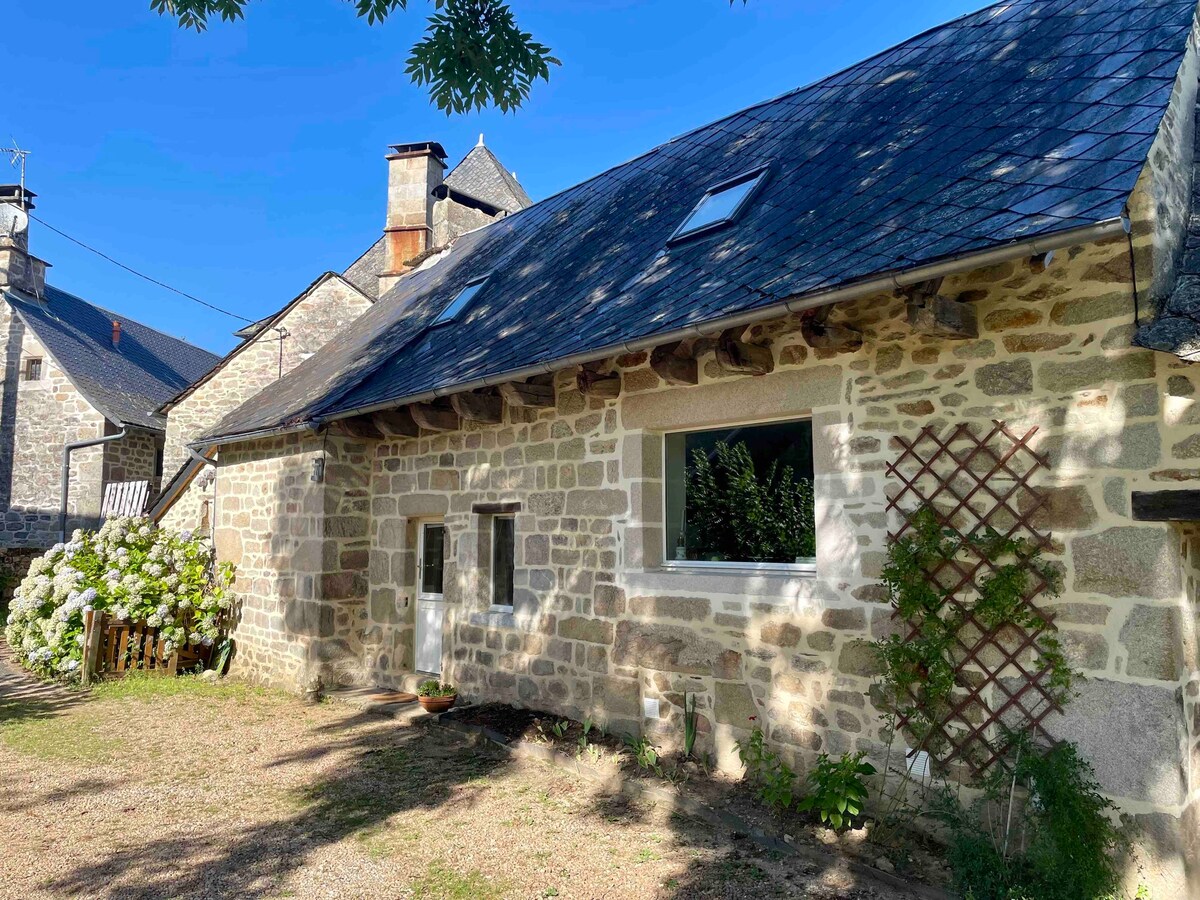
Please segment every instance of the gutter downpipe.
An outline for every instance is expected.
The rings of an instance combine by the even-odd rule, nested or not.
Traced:
[[[104,444],[118,440],[127,435],[127,427],[122,422],[120,431],[112,435],[68,443],[64,445],[61,469],[60,513],[59,520],[60,542],[66,543],[66,527],[68,508],[70,465],[71,454],[75,450]]]
[[[410,403],[427,402],[454,394],[551,373],[574,366],[595,362],[617,355],[651,349],[661,344],[719,333],[729,328],[750,324],[789,313],[796,313],[885,291],[899,289],[926,281],[979,268],[1124,234],[1123,217],[1114,217],[1099,222],[1007,244],[981,251],[954,255],[933,263],[874,277],[835,288],[800,294],[753,310],[583,352],[569,356],[412,395],[378,402],[327,416],[316,416],[306,422],[255,430],[241,434],[232,434],[195,442],[193,447],[204,447],[308,430],[316,431],[334,421],[394,408]]]

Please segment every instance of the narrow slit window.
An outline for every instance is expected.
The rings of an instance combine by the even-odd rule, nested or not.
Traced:
[[[512,608],[513,604],[513,594],[515,551],[515,519],[511,516],[495,516],[492,521],[492,606]]]
[[[42,358],[38,357],[30,357],[25,360],[24,377],[24,381],[40,381],[42,377]]]
[[[420,592],[422,596],[439,597],[443,595],[444,585],[444,557],[445,535],[444,525],[437,523],[427,523],[423,525],[420,582]]]
[[[747,205],[767,174],[767,169],[763,168],[740,176],[709,188],[688,216],[670,239],[675,240],[721,227],[735,221]]]
[[[434,325],[440,325],[455,320],[471,302],[487,280],[486,276],[469,283],[460,291],[446,308],[436,318]]]

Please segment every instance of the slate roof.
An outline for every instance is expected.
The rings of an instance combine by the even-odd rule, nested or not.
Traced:
[[[381,237],[348,267],[342,273],[343,277],[371,299],[378,299],[378,277],[386,269],[386,239]]]
[[[508,172],[496,156],[483,143],[481,134],[480,141],[446,177],[443,182],[444,187],[456,193],[480,201],[499,210],[514,213],[531,205],[531,199],[512,173]],[[441,188],[437,188],[434,193],[441,196],[446,192]]]
[[[166,420],[155,411],[180,390],[209,372],[221,357],[114,312],[93,305],[69,293],[48,285],[41,301],[17,292],[4,293],[4,298],[92,406],[112,422],[162,430]],[[115,349],[112,342],[113,320],[121,324],[120,341]]]
[[[779,300],[1120,216],[1166,109],[1193,22],[1194,0],[1021,0],[993,6],[940,26],[827,78],[698,128],[557,195],[460,238],[448,255],[403,280],[328,346],[215,426],[208,438],[244,434],[307,422],[492,376],[774,304]],[[765,164],[773,170],[739,222],[714,234],[669,246],[668,238],[709,186]],[[432,320],[470,280],[492,273],[487,283],[455,325],[429,329]]]

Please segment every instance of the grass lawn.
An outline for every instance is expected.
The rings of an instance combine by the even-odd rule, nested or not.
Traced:
[[[309,707],[288,696],[232,682],[209,684],[193,678],[128,680],[101,685],[85,698],[18,691],[11,672],[0,672],[0,896],[18,898],[77,896],[113,898],[211,897],[498,898],[891,898],[901,896],[875,887],[856,887],[835,865],[826,870],[756,852],[748,842],[651,806],[630,804],[550,766],[475,747],[440,729],[377,718],[334,702]]]

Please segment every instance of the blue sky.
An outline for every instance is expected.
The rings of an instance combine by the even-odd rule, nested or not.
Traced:
[[[185,32],[150,11],[147,0],[4,0],[6,98],[0,118],[0,145],[12,138],[31,151],[28,184],[40,196],[35,215],[133,267],[253,320],[280,307],[327,269],[341,270],[380,235],[384,216],[386,147],[390,143],[434,138],[445,146],[453,163],[474,145],[479,132],[536,201],[699,124],[819,78],[934,25],[986,4],[981,0],[757,0],[732,5],[719,0],[511,0],[520,21],[564,61],[521,111],[446,118],[404,75],[404,61],[430,6],[418,0],[383,26],[367,27],[346,0],[269,0],[253,3],[243,23],[216,23],[204,34]],[[238,323],[137,279],[33,223],[30,249],[52,263],[51,283],[221,353],[231,348]]]

